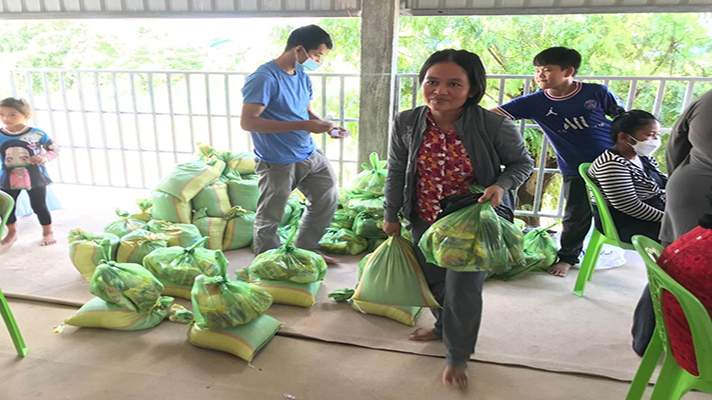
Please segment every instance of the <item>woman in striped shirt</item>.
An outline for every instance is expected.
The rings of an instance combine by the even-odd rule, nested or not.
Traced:
[[[643,234],[657,241],[665,206],[665,186],[668,178],[661,171],[652,155],[660,146],[660,126],[655,116],[647,112],[639,110],[631,110],[620,115],[611,123],[611,137],[615,144],[596,159],[589,170],[588,174],[601,190],[608,206],[621,241],[630,243],[631,237],[637,234]],[[597,229],[602,230],[600,218],[594,214]]]

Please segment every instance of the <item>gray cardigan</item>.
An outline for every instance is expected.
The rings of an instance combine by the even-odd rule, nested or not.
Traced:
[[[471,160],[477,184],[487,187],[496,184],[507,190],[502,203],[513,208],[514,198],[511,190],[516,188],[526,181],[533,171],[534,163],[516,126],[503,116],[486,110],[479,106],[464,107],[462,116],[454,125]],[[394,119],[390,140],[388,162],[388,173],[385,185],[384,219],[389,222],[398,222],[398,212],[402,207],[405,218],[409,218],[413,210],[415,198],[417,168],[416,157],[422,143],[427,124],[426,116],[428,109],[425,105],[417,108],[401,112]],[[502,164],[506,168],[502,172]]]

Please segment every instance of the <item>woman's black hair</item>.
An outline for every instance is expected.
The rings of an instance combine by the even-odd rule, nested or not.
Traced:
[[[419,73],[419,81],[421,85],[424,82],[427,71],[436,64],[447,62],[454,62],[464,69],[467,75],[470,85],[470,89],[474,96],[467,99],[464,105],[466,107],[472,106],[478,104],[485,94],[486,86],[486,73],[485,68],[480,58],[477,54],[464,50],[447,49],[433,53],[424,63]]]
[[[650,123],[650,121],[658,121],[657,117],[652,114],[642,110],[631,110],[622,113],[613,120],[611,124],[611,130],[610,137],[613,142],[617,142],[619,133],[623,132],[632,135],[640,128]]]

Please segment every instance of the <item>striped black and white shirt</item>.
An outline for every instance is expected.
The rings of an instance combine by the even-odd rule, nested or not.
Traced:
[[[630,160],[622,156],[616,150],[608,149],[594,160],[588,174],[601,190],[608,206],[637,219],[649,221],[661,221],[664,212],[644,202],[656,197],[665,202],[665,190],[640,167]],[[660,171],[657,163],[653,157],[640,157],[644,167],[650,168],[659,175],[663,186],[667,183],[667,177]]]

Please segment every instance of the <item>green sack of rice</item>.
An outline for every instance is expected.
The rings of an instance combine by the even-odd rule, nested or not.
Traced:
[[[257,285],[228,279],[223,275],[212,277],[200,275],[195,280],[191,293],[191,299],[197,326],[206,329],[220,329],[247,324],[262,315],[271,305],[273,300],[271,295]]]
[[[102,244],[102,249],[105,259],[96,268],[89,285],[89,292],[107,302],[116,304],[126,309],[134,311],[144,311],[153,307],[160,296],[164,286],[146,269],[142,265],[126,263],[117,263],[110,260],[110,243],[107,239]]]
[[[140,220],[144,222],[148,222],[152,218],[151,213],[152,206],[153,204],[152,200],[148,199],[137,199],[136,203],[140,211],[130,216],[133,219]]]
[[[115,214],[120,218],[107,224],[104,228],[104,232],[114,234],[120,238],[133,231],[137,229],[146,229],[146,222],[138,220],[131,218],[128,212],[124,212],[117,209]]]
[[[148,222],[148,230],[153,233],[162,234],[166,237],[167,245],[170,246],[189,247],[202,237],[202,236],[197,226],[190,224],[175,224],[171,222],[159,220],[152,220]]]
[[[253,242],[255,213],[236,206],[230,209],[223,217],[227,222],[225,229],[222,250],[232,250],[247,247]]]
[[[359,254],[368,248],[368,240],[357,235],[352,231],[348,229],[338,229],[328,228],[319,242],[319,245],[322,251],[332,254],[349,255],[355,255]]]
[[[234,179],[227,181],[230,204],[233,206],[238,206],[249,211],[256,211],[260,193],[257,180],[247,179],[241,179],[238,180]]]
[[[367,212],[361,212],[355,217],[352,230],[359,236],[369,239],[383,239],[388,237],[383,230],[383,217],[374,215]]]
[[[194,214],[193,224],[198,228],[202,236],[207,236],[210,238],[206,244],[206,247],[213,250],[221,250],[223,245],[225,229],[226,229],[227,221],[223,218],[209,217],[205,208],[200,210],[196,210]]]
[[[550,236],[547,231],[555,225],[544,228],[536,228],[528,232],[524,237],[524,242],[523,246],[526,254],[531,255],[539,254],[543,256],[534,269],[545,270],[555,262],[558,256],[558,248],[555,241]]]
[[[96,268],[104,258],[104,256],[101,245],[104,239],[108,239],[110,244],[110,252],[109,256],[112,260],[119,244],[120,239],[116,235],[108,233],[93,234],[87,233],[80,229],[74,229],[69,232],[68,238],[69,244],[69,254],[71,262],[87,281],[90,281]]]
[[[225,166],[223,161],[213,158],[207,159],[199,159],[177,164],[174,168],[172,172],[159,183],[157,189],[173,196],[185,202],[189,202],[206,186],[219,178]]]
[[[391,236],[368,257],[362,267],[359,282],[352,299],[387,305],[426,307],[439,307],[430,290],[415,253],[412,243],[398,236]]]
[[[352,229],[354,222],[355,217],[353,213],[345,209],[338,209],[335,213],[330,224],[329,228],[340,229]]]
[[[504,220],[496,214],[489,201],[481,203],[476,203],[454,212],[438,220],[430,226],[423,235],[418,245],[428,262],[457,271],[488,271],[494,273],[501,273],[510,268],[510,255],[504,240],[503,225],[499,220]]]
[[[65,320],[65,324],[80,327],[112,329],[126,331],[132,331],[148,329],[152,328],[160,324],[168,315],[169,310],[174,300],[172,297],[160,297],[154,304],[154,306],[146,310],[140,311],[129,310],[119,305],[105,301],[99,298],[95,297],[80,308],[74,315]]]
[[[218,180],[205,187],[193,198],[191,202],[194,210],[197,210],[205,208],[209,217],[220,217],[230,209],[230,200],[228,194],[228,188],[227,184]]]
[[[203,237],[187,248],[179,247],[171,247],[157,250],[144,257],[143,266],[154,275],[165,286],[162,294],[190,299],[190,293],[196,277],[200,275],[211,276],[220,276],[227,268],[228,262],[221,250],[211,250],[201,247],[209,238]]]
[[[354,181],[353,187],[357,190],[373,193],[379,195],[383,195],[386,177],[388,172],[386,160],[379,160],[377,153],[374,152],[369,155],[370,164],[362,163],[363,171],[357,175]]]
[[[153,233],[143,229],[138,229],[122,237],[117,253],[116,261],[120,263],[129,263],[142,264],[144,257],[154,250],[167,247],[166,237],[162,234]]]
[[[300,283],[309,283],[322,280],[326,274],[327,266],[322,256],[314,252],[296,248],[293,243],[297,233],[297,228],[292,228],[289,236],[285,242],[279,248],[267,251],[257,256],[251,265],[246,269],[248,273],[262,279],[285,281],[290,281]]]
[[[383,196],[368,192],[352,191],[348,198],[347,204],[345,208],[354,213],[367,212],[373,215],[382,217],[384,212],[383,203],[385,199]]]
[[[190,223],[192,211],[190,202],[181,201],[181,200],[167,193],[159,191],[155,191],[152,196],[153,205],[151,211],[152,219],[160,220],[175,223]]]

